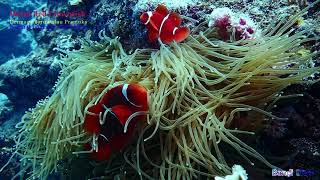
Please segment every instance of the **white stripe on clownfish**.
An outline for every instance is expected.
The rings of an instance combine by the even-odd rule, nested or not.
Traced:
[[[162,29],[163,26],[166,20],[169,18],[170,14],[169,14],[167,15],[166,15],[161,23],[159,30],[159,36],[160,36]]]
[[[147,19],[146,23],[143,24],[147,25],[149,23],[153,14],[151,11],[149,11],[147,12],[148,16],[148,21]]]
[[[141,105],[137,105],[130,101],[127,93],[127,90],[129,86],[129,84],[124,84],[122,89],[122,93],[124,97],[125,97],[128,102],[134,106],[139,107],[143,106]]]
[[[175,35],[175,33],[178,28],[176,26],[173,30],[173,35]]]

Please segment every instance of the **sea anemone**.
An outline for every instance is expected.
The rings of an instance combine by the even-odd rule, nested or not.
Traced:
[[[36,107],[27,112],[17,126],[20,130],[15,134],[16,146],[15,154],[20,155],[23,167],[21,172],[31,167],[31,178],[38,178],[45,179],[57,166],[58,161],[74,154],[81,154],[84,144],[93,141],[94,137],[84,130],[84,121],[89,108],[93,106],[112,88],[122,84],[131,83],[137,84],[147,89],[149,110],[147,120],[137,127],[136,138],[120,153],[116,154],[108,160],[107,172],[108,178],[127,176],[134,180],[139,177],[149,179],[188,179],[204,177],[209,178],[231,174],[233,164],[238,164],[240,156],[254,166],[252,158],[264,163],[269,168],[274,167],[265,158],[238,137],[255,134],[245,129],[238,129],[230,128],[234,120],[241,112],[258,113],[270,118],[281,119],[264,110],[267,103],[274,103],[279,99],[295,97],[295,95],[285,96],[278,93],[291,84],[300,83],[312,83],[316,80],[303,80],[320,70],[320,68],[309,66],[309,60],[318,55],[318,52],[312,52],[306,56],[301,56],[296,53],[301,48],[303,43],[317,39],[306,37],[307,31],[293,33],[289,29],[307,9],[294,16],[286,22],[282,21],[273,28],[265,31],[258,39],[246,39],[234,42],[224,42],[217,39],[217,31],[213,28],[208,28],[205,32],[193,33],[184,43],[167,45],[161,44],[160,49],[137,49],[131,54],[126,53],[117,39],[111,39],[105,36],[102,30],[100,34],[101,42],[92,42],[88,37],[83,41],[81,50],[75,51],[63,51],[65,63],[53,94],[44,100],[39,102]],[[236,153],[225,156],[226,149],[234,149]]]

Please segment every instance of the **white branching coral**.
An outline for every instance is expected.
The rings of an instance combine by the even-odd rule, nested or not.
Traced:
[[[238,165],[233,165],[232,170],[232,174],[230,175],[228,175],[224,177],[218,177],[220,176],[215,177],[215,180],[247,180],[248,178],[248,176],[245,170],[242,166]]]

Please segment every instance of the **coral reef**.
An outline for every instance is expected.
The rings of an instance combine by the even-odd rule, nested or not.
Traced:
[[[57,167],[58,161],[74,154],[82,154],[83,144],[95,141],[95,137],[86,133],[83,128],[84,118],[89,108],[95,105],[102,96],[112,88],[118,85],[128,83],[136,83],[147,88],[149,96],[149,116],[147,121],[138,125],[136,140],[123,151],[124,159],[117,153],[110,159],[107,168],[109,178],[130,176],[134,178],[143,177],[150,179],[182,178],[211,177],[230,174],[232,169],[228,164],[244,160],[253,166],[252,158],[256,159],[270,168],[274,167],[260,154],[237,137],[255,133],[243,128],[232,128],[234,119],[244,112],[280,120],[284,119],[274,115],[267,111],[266,103],[274,103],[281,99],[286,99],[293,96],[279,96],[279,92],[291,84],[309,84],[315,81],[305,79],[320,69],[309,65],[309,61],[319,53],[313,52],[306,56],[298,55],[297,50],[301,49],[303,43],[315,40],[315,38],[305,39],[306,30],[295,33],[288,31],[296,21],[305,11],[289,19],[287,23],[281,22],[276,27],[263,32],[261,38],[231,42],[224,42],[217,39],[217,30],[210,28],[203,32],[195,33],[184,43],[179,44],[173,43],[168,46],[162,44],[159,50],[149,49],[138,49],[131,54],[127,54],[117,39],[109,39],[102,30],[99,35],[101,39],[100,43],[91,41],[88,37],[83,41],[81,50],[75,51],[61,51],[67,55],[64,60],[60,78],[52,95],[44,100],[39,102],[35,108],[25,114],[22,120],[18,125],[20,132],[16,137],[17,146],[16,153],[22,156],[23,161],[26,165],[21,171],[33,167],[31,177],[45,178]],[[229,153],[228,157],[224,156],[227,150],[223,147],[232,147],[235,153]],[[253,118],[254,123],[258,123],[259,119]],[[162,156],[151,156],[158,152]]]
[[[31,177],[63,176],[75,179],[99,177],[104,179],[123,178],[127,177],[152,179],[184,178],[223,176],[233,173],[232,164],[240,164],[245,167],[250,178],[260,168],[266,168],[263,164],[276,165],[282,168],[312,168],[319,164],[319,107],[319,81],[311,86],[305,86],[317,81],[319,68],[319,42],[319,21],[317,9],[320,3],[309,9],[308,13],[292,1],[232,1],[188,1],[184,4],[179,4],[174,1],[167,2],[169,6],[184,16],[184,22],[192,30],[192,35],[185,43],[159,46],[147,43],[146,33],[143,24],[139,23],[138,18],[141,12],[152,10],[159,1],[112,1],[108,0],[94,1],[82,1],[72,0],[72,6],[67,6],[67,0],[45,5],[38,0],[28,5],[24,2],[15,4],[16,9],[36,6],[62,10],[84,9],[88,14],[89,26],[92,30],[93,39],[84,38],[84,31],[63,30],[51,31],[14,31],[14,39],[8,39],[8,30],[0,28],[1,40],[9,45],[0,55],[2,66],[0,66],[0,91],[4,94],[0,114],[0,132],[1,164],[5,164],[9,157],[11,163],[1,172],[0,179],[6,179],[30,170]],[[82,153],[84,144],[93,141],[93,137],[83,130],[84,117],[91,106],[110,89],[121,83],[137,83],[147,88],[150,95],[150,115],[146,122],[138,124],[135,138],[122,152],[113,154],[109,161],[97,164],[91,161],[90,157]],[[249,14],[250,18],[259,25],[254,28],[263,30],[261,36],[251,41],[242,36],[233,40],[244,40],[233,42],[223,42],[215,28],[209,30],[202,23],[208,20],[210,12],[220,7],[227,7],[234,11]],[[22,132],[16,133],[14,127],[27,107],[34,107],[36,101],[50,95],[27,113],[18,125]],[[22,44],[23,50],[18,47],[13,52],[10,43],[18,41]],[[17,148],[13,148],[13,141],[8,138],[8,134],[16,134]],[[55,88],[51,90],[58,73],[62,66],[61,76]],[[10,157],[12,153],[21,155],[23,164],[15,157]],[[7,9],[9,1],[1,1],[0,6]],[[27,55],[4,62],[12,58],[11,53],[15,56]],[[281,19],[290,19],[286,24]],[[305,84],[294,87],[294,83]],[[57,58],[60,52],[63,60]],[[17,166],[22,167],[19,174]],[[184,76],[193,77],[187,80]],[[106,36],[117,38],[112,40]],[[262,163],[253,159],[258,158]],[[60,171],[55,175],[54,170]],[[270,164],[263,158],[270,160]],[[298,12],[298,16],[292,15]]]
[[[68,3],[73,6],[76,5],[78,5],[82,3],[82,0],[68,0]]]
[[[0,86],[1,96],[6,98],[1,99],[0,118],[0,151],[1,155],[0,164],[4,165],[8,160],[14,151],[14,143],[12,134],[16,133],[15,125],[20,122],[21,118],[27,109],[34,106],[37,101],[51,94],[51,91],[60,69],[59,60],[56,60],[51,57],[44,57],[45,51],[39,49],[38,53],[32,53],[25,57],[16,58],[8,61],[0,66],[0,77],[1,81]],[[9,179],[15,176],[19,171],[20,162],[18,157],[11,158],[12,163],[0,173],[0,179]]]
[[[272,120],[272,123],[279,123],[282,125],[278,127],[284,131],[274,131],[267,127],[264,131],[258,135],[260,138],[259,140],[262,145],[269,148],[264,148],[264,152],[270,156],[284,156],[287,158],[280,159],[279,166],[284,169],[288,169],[291,168],[296,169],[300,168],[317,170],[319,172],[320,169],[316,166],[320,161],[319,150],[320,152],[320,144],[319,140],[320,136],[319,125],[320,123],[318,118],[314,118],[320,116],[319,111],[320,107],[318,90],[319,86],[319,82],[318,82],[310,86],[291,86],[284,90],[283,93],[288,94],[303,94],[303,97],[292,100],[290,105],[285,101],[279,101],[276,106],[272,108],[272,112],[280,116],[286,116],[288,119],[284,121]]]
[[[138,0],[138,1],[135,5],[136,10],[143,10],[147,9],[151,6],[156,6],[159,4],[164,4],[170,9],[180,9],[180,8],[184,9],[188,7],[189,6],[194,6],[204,1],[202,0],[183,0],[185,1],[173,0]]]
[[[1,123],[7,119],[12,112],[13,111],[11,102],[5,94],[1,93],[0,94],[0,123]]]
[[[23,107],[25,111],[27,107],[31,107],[39,100],[46,97],[50,92],[58,75],[60,69],[59,60],[55,60],[54,58],[50,57],[49,58],[44,56],[45,54],[44,50],[39,49],[37,54],[34,53],[30,54],[26,57],[22,57],[10,60],[0,66],[0,79],[1,77],[0,91],[7,95],[14,107],[19,108]]]
[[[140,12],[136,11],[131,7],[135,6],[134,1],[119,1],[101,0],[94,5],[90,12],[89,19],[92,24],[93,28],[93,39],[98,40],[98,35],[100,30],[104,29],[106,34],[110,37],[119,37],[124,47],[129,50],[133,50],[137,48],[150,47],[150,45],[146,44],[147,40],[145,36],[144,29],[143,25],[137,20],[140,15]]]

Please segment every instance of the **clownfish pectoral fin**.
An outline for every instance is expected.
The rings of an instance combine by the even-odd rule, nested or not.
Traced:
[[[169,17],[169,21],[170,19],[174,24],[174,25],[178,27],[179,26],[180,26],[182,21],[180,15],[178,13],[174,12],[172,12]]]
[[[148,33],[148,37],[150,42],[155,42],[158,38],[158,32],[154,30],[150,30]]]
[[[155,10],[157,12],[160,14],[164,15],[164,16],[168,14],[169,12],[165,5],[163,4],[159,4]]]
[[[187,27],[184,27],[176,29],[176,31],[174,33],[174,39],[176,42],[180,42],[186,39],[189,35],[189,33],[190,33],[188,28]]]

